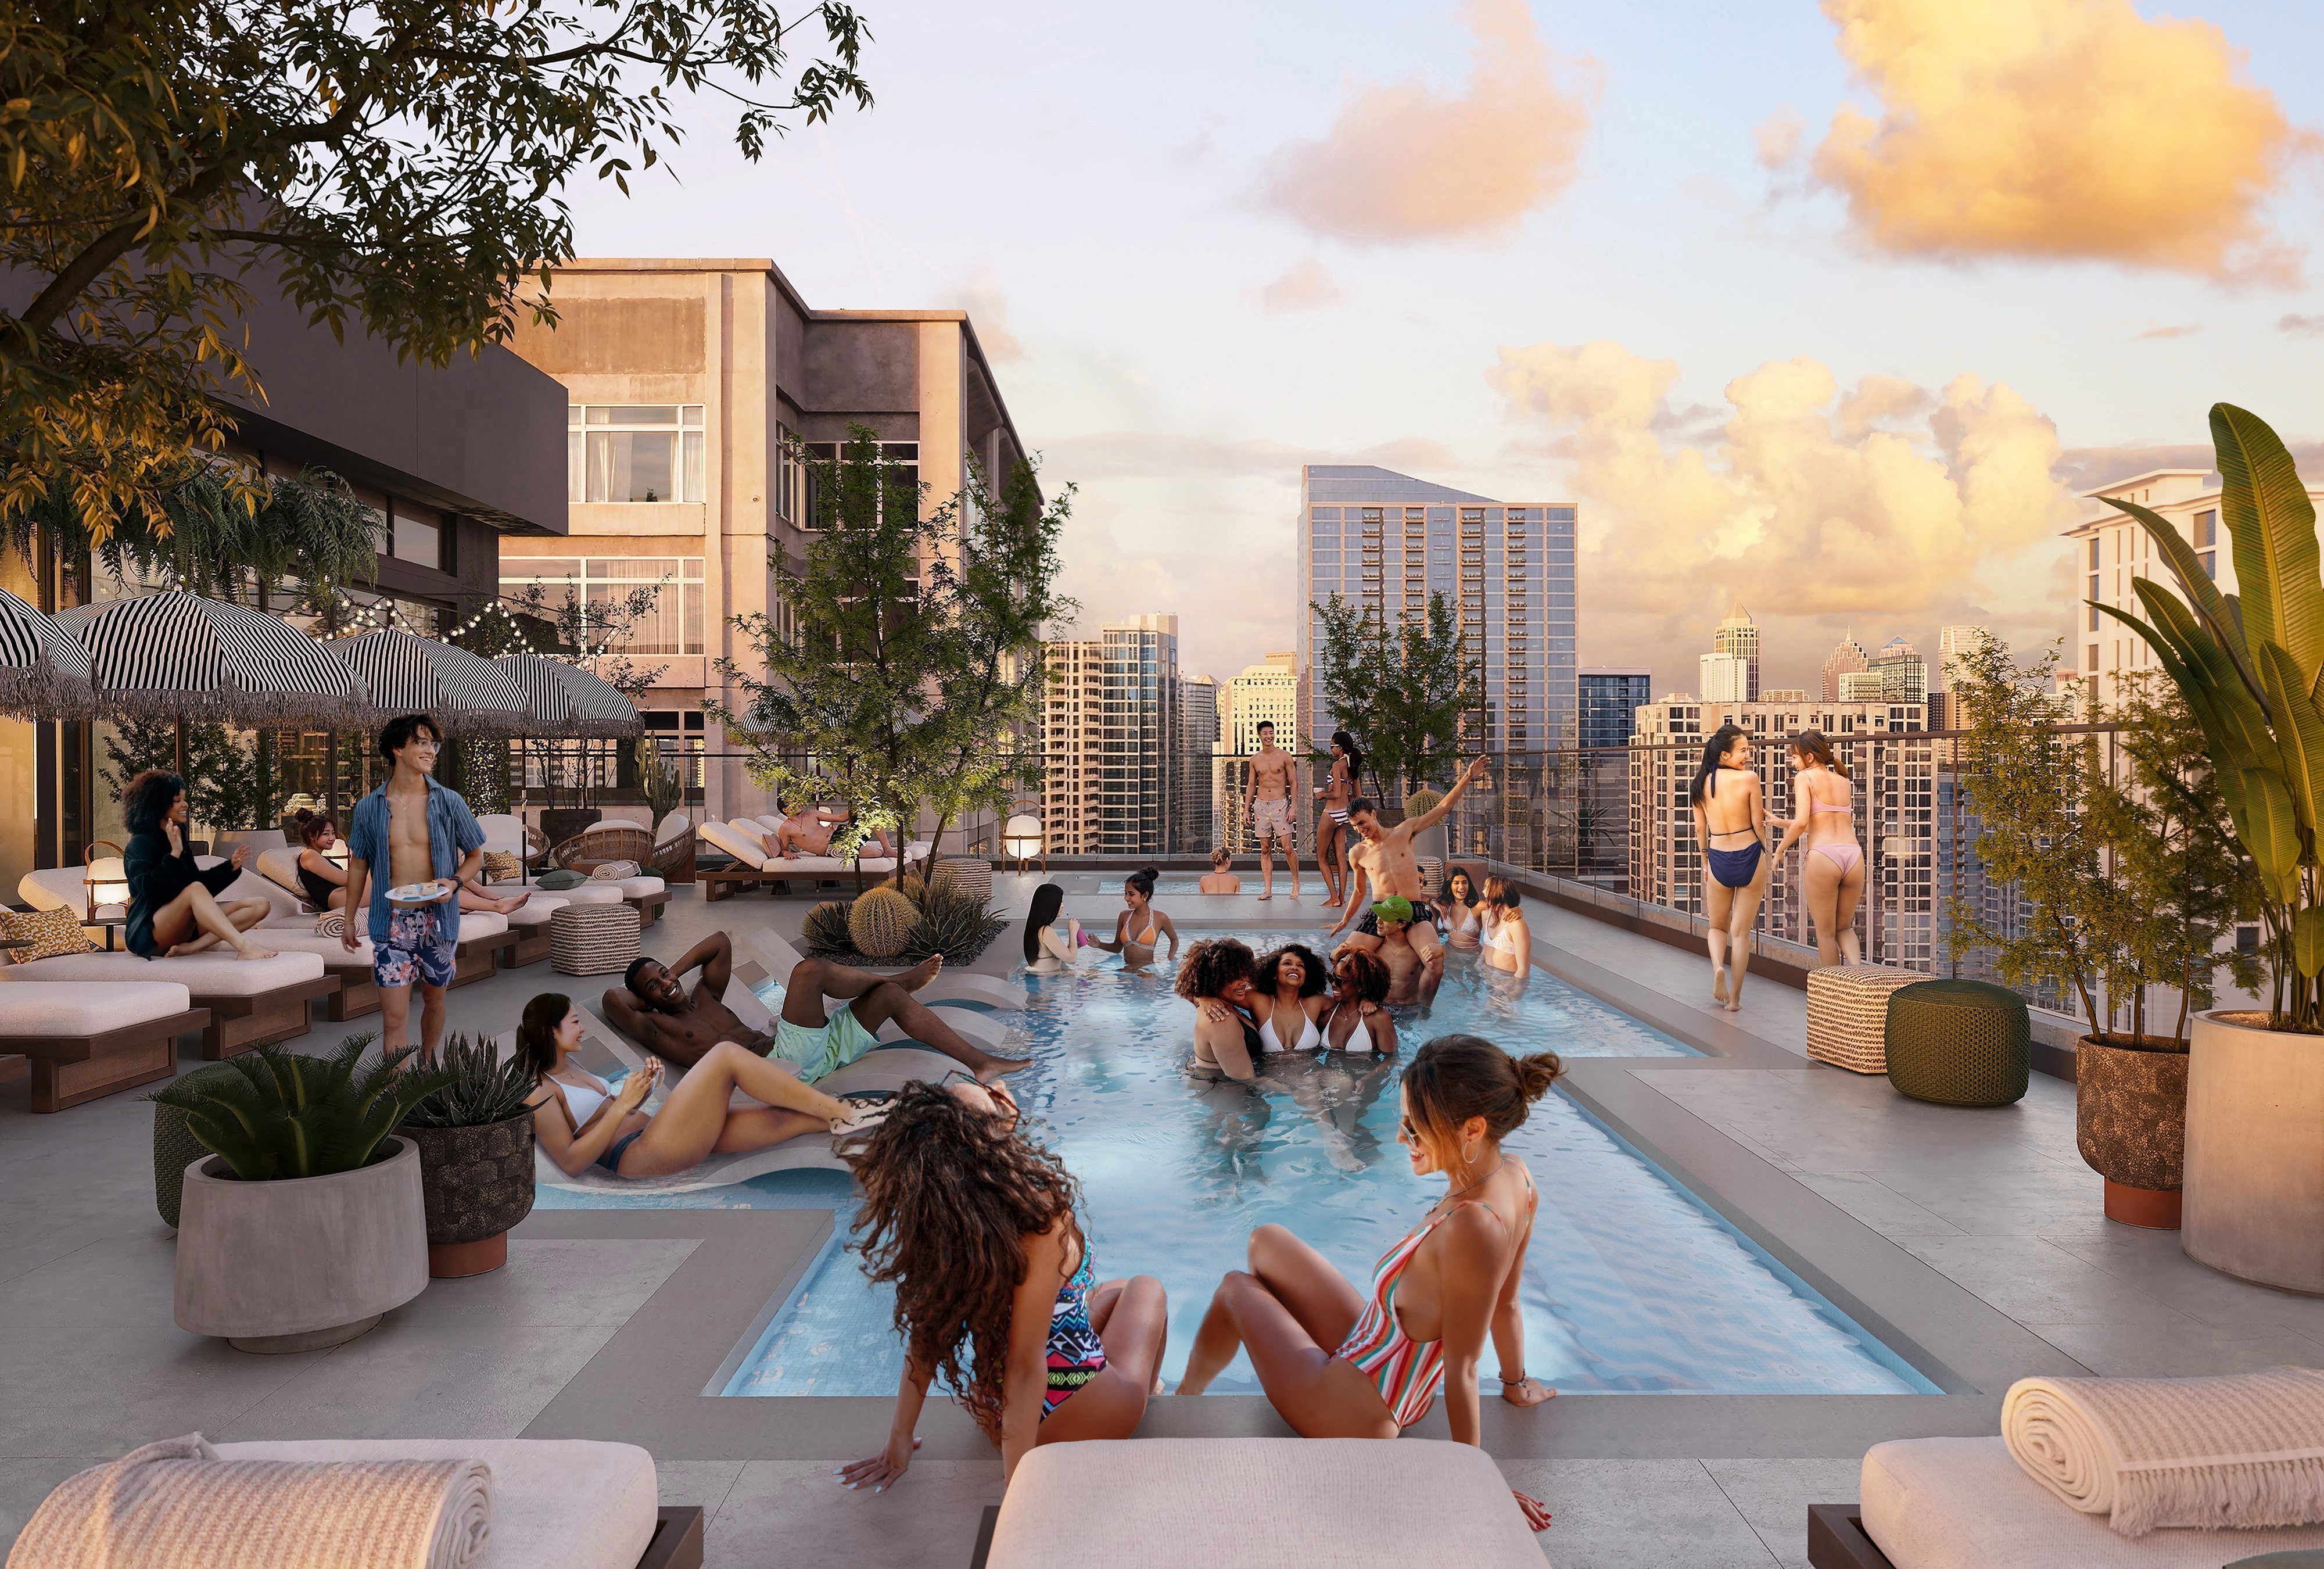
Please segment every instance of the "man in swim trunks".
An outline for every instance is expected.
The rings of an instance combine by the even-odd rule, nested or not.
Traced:
[[[1348,944],[1378,952],[1377,919],[1369,908],[1372,900],[1399,897],[1416,908],[1426,900],[1413,843],[1416,836],[1442,822],[1470,785],[1483,774],[1485,759],[1479,756],[1469,766],[1434,808],[1389,827],[1379,823],[1374,803],[1360,796],[1350,803],[1350,820],[1361,841],[1350,851],[1351,876],[1345,911],[1328,935],[1336,937],[1362,909],[1364,918]],[[1406,936],[1424,964],[1419,998],[1424,1010],[1431,1005],[1442,979],[1445,954],[1433,925],[1422,921],[1408,928]]]
[[[1402,1006],[1423,1001],[1421,993],[1425,968],[1409,934],[1426,924],[1416,925],[1414,906],[1406,899],[1393,897],[1375,902],[1369,915],[1379,945],[1370,950],[1388,969],[1390,985],[1383,1001],[1389,1006]],[[1428,986],[1428,996],[1433,999],[1434,984]],[[1441,980],[1441,963],[1436,977]]]
[[[748,1029],[724,1002],[733,966],[732,942],[724,932],[712,934],[669,966],[646,957],[632,962],[622,986],[609,989],[601,999],[608,1021],[637,1042],[683,1069],[700,1060],[721,1040],[731,1040],[759,1055],[788,1063],[809,1083],[854,1061],[875,1044],[880,1028],[892,1019],[911,1039],[958,1059],[982,1081],[1029,1066],[1029,1058],[996,1058],[960,1037],[911,994],[934,978],[943,964],[939,956],[892,978],[818,959],[805,959],[795,966],[785,986],[782,1011],[772,1035]],[[689,996],[682,984],[683,976],[698,967],[703,975]],[[825,1017],[825,997],[846,1000],[849,1005]]]
[[[768,853],[787,860],[828,855],[834,834],[851,820],[849,814],[830,811],[819,806],[810,805],[793,810],[774,834],[765,836]],[[867,857],[891,858],[896,854],[884,829],[874,829],[861,844],[858,854]]]
[[[1250,761],[1245,808],[1247,817],[1259,841],[1263,878],[1262,900],[1272,899],[1272,845],[1281,843],[1291,875],[1291,899],[1300,896],[1299,870],[1292,809],[1295,761],[1290,753],[1275,746],[1275,726],[1271,721],[1262,721],[1257,728],[1261,750]]]

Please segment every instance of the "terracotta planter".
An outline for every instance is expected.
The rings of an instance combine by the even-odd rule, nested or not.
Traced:
[[[416,1145],[420,1156],[429,1273],[433,1278],[460,1278],[502,1268],[507,1258],[506,1233],[530,1212],[535,1199],[533,1118],[529,1112],[496,1123],[457,1128],[399,1127],[398,1133]]]
[[[2194,1020],[2188,1079],[2182,1249],[2192,1259],[2237,1278],[2289,1290],[2324,1295],[2324,1037],[2268,1030],[2264,1013],[2214,1012]]]
[[[2077,1043],[2077,1145],[2086,1163],[2106,1178],[2106,1214],[2119,1223],[2157,1229],[2176,1229],[2181,1225],[2189,1055],[2166,1037],[2146,1037],[2135,1046],[2124,1036],[2103,1042],[2085,1037]]]
[[[409,1140],[390,1138],[388,1157],[359,1169],[319,1177],[271,1181],[237,1181],[219,1157],[196,1162],[185,1171],[175,1269],[175,1322],[189,1333],[226,1338],[237,1350],[285,1353],[337,1344],[369,1331],[386,1312],[416,1297],[428,1286],[427,1251],[419,1149]]]

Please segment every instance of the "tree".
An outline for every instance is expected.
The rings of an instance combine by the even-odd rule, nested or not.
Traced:
[[[107,787],[117,798],[133,778],[148,769],[157,768],[181,774],[192,821],[215,830],[231,831],[267,826],[276,808],[270,780],[262,775],[256,752],[222,724],[197,724],[183,726],[184,761],[179,762],[180,726],[170,720],[123,720],[110,726],[103,740],[106,760],[98,771]]]
[[[1447,597],[1437,592],[1422,616],[1405,615],[1392,631],[1377,610],[1360,610],[1339,595],[1312,605],[1323,622],[1319,658],[1326,705],[1337,727],[1347,729],[1367,748],[1367,761],[1378,787],[1404,778],[1408,791],[1446,770],[1461,754],[1462,717],[1481,707],[1481,660],[1471,657]]]
[[[786,21],[768,0],[516,0],[503,5],[456,0],[94,0],[74,8],[17,6],[0,18],[0,168],[6,175],[0,266],[21,285],[0,317],[0,519],[15,514],[60,485],[100,539],[129,513],[167,532],[162,497],[234,429],[219,392],[263,402],[264,392],[229,322],[269,290],[337,336],[353,326],[431,365],[510,337],[521,309],[553,323],[547,298],[521,299],[526,278],[576,248],[563,188],[585,170],[620,186],[679,144],[678,97],[716,94],[733,108],[736,145],[753,161],[790,116],[812,123],[872,98],[856,67],[869,32],[844,0],[827,0]],[[819,32],[815,56],[791,72],[799,28]]]

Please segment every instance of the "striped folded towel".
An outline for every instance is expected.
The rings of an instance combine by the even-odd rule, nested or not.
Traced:
[[[355,1569],[467,1569],[483,1552],[490,1531],[491,1468],[476,1460],[332,1462],[221,1459],[198,1433],[148,1445],[66,1480],[41,1503],[7,1558],[11,1569],[278,1569],[284,1565],[330,1565]]]
[[[2250,1529],[2324,1523],[2324,1371],[2288,1365],[2252,1374],[2192,1379],[2024,1379],[2013,1385],[2005,1399],[2000,1427],[2009,1451],[2029,1475],[2069,1505],[2084,1513],[2106,1515],[2116,1533],[2134,1537],[2160,1527]]]
[[[315,929],[316,935],[335,937],[343,937],[348,928],[348,918],[343,911],[324,912],[319,916]]]
[[[641,875],[641,868],[635,861],[618,860],[605,863],[598,866],[588,874],[590,881],[614,881]]]

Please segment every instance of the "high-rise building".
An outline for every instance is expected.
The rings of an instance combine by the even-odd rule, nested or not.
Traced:
[[[1644,669],[1599,669],[1579,670],[1580,806],[1576,828],[1576,876],[1585,881],[1619,891],[1627,886],[1628,846],[1628,761],[1625,749],[1634,730],[1637,710],[1651,701],[1651,672]]]
[[[1651,672],[1642,668],[1591,668],[1577,671],[1579,745],[1585,749],[1626,746],[1634,729],[1636,709],[1651,701]]]
[[[1045,790],[1043,820],[1052,854],[1153,855],[1168,852],[1177,827],[1182,684],[1177,674],[1177,617],[1167,614],[1136,616],[1104,625],[1096,639],[1062,640],[1046,645],[1050,683],[1044,733]]]
[[[1884,645],[1873,662],[1873,668],[1881,677],[1881,697],[1889,702],[1924,702],[1929,689],[1927,665],[1916,649],[1899,635]]]
[[[1848,674],[1870,669],[1870,660],[1864,649],[1849,634],[1845,634],[1840,642],[1824,662],[1821,672],[1821,699],[1827,703],[1842,699],[1841,678]]]
[[[1745,668],[1744,688],[1739,695],[1742,700],[1757,701],[1761,695],[1760,632],[1749,614],[1738,600],[1714,632],[1714,652],[1732,655],[1743,661]]]
[[[1044,778],[1042,821],[1049,852],[1064,856],[1095,854],[1102,814],[1105,697],[1103,641],[1096,638],[1052,641],[1044,646],[1048,676],[1042,737]]]
[[[1576,736],[1574,539],[1577,510],[1571,504],[1511,504],[1370,466],[1308,466],[1303,468],[1298,540],[1308,599],[1320,604],[1334,595],[1387,623],[1425,614],[1432,595],[1442,595],[1453,610],[1471,656],[1481,662],[1484,706],[1471,716],[1472,738],[1491,751],[1543,752],[1574,746]],[[1325,735],[1333,729],[1318,662],[1322,619],[1312,611],[1303,618],[1296,657],[1308,735]]]
[[[1950,692],[1960,676],[1964,656],[1984,646],[1992,638],[1989,629],[1981,625],[1950,625],[1941,628],[1939,639],[1939,663],[1932,689]]]
[[[1839,676],[1837,697],[1827,700],[1846,703],[1877,702],[1882,699],[1886,678],[1882,671],[1868,669],[1847,672]]]
[[[1181,854],[1203,854],[1219,843],[1213,758],[1220,734],[1220,687],[1214,678],[1206,675],[1181,679],[1177,755],[1176,826],[1171,849]]]
[[[1240,854],[1256,848],[1245,812],[1248,780],[1247,757],[1259,750],[1259,725],[1272,722],[1276,746],[1304,758],[1300,677],[1296,652],[1268,653],[1261,662],[1248,666],[1228,683],[1228,712],[1223,727],[1226,756],[1215,771],[1222,812],[1218,826],[1222,844]],[[1296,789],[1292,805],[1301,844],[1311,841],[1312,797]]]
[[[1747,702],[1752,680],[1751,668],[1741,656],[1725,651],[1698,655],[1698,688],[1704,701],[1712,702]]]

